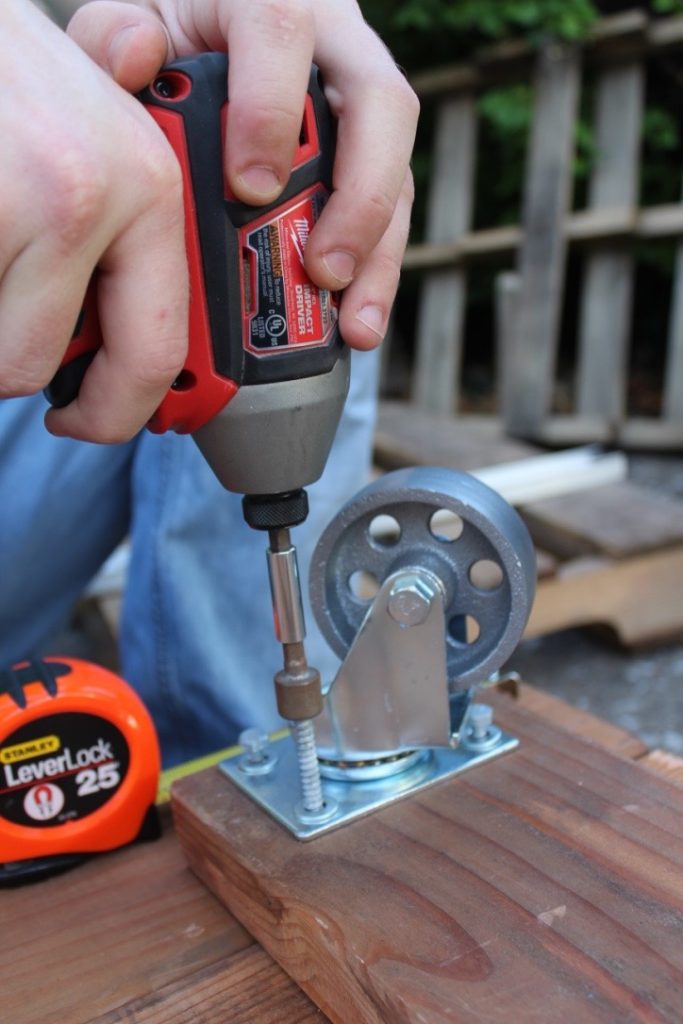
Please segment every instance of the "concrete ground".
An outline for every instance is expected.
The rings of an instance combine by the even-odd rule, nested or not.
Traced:
[[[678,643],[642,651],[626,651],[609,645],[607,641],[583,630],[569,630],[564,632],[525,642],[519,647],[508,666],[519,672],[526,681],[640,736],[648,746],[664,748],[683,757],[683,633]],[[683,499],[683,457],[639,456],[630,457],[630,476],[634,482]],[[681,600],[683,604],[683,580],[681,580]]]

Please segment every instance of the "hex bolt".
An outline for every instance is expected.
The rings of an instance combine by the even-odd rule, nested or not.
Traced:
[[[261,763],[264,759],[266,755],[266,749],[268,742],[268,734],[259,728],[251,727],[240,732],[238,739],[238,744],[244,748],[246,757],[245,758],[249,763],[256,764]]]
[[[470,706],[467,723],[470,737],[476,742],[485,740],[490,732],[493,721],[493,708],[489,705],[478,703]]]
[[[278,763],[278,756],[269,750],[269,738],[267,733],[255,726],[244,730],[240,733],[238,739],[245,752],[240,758],[238,763],[241,771],[250,776],[264,776],[270,774]]]
[[[430,612],[432,601],[435,596],[434,592],[426,582],[416,575],[405,575],[396,580],[390,592],[387,604],[387,610],[392,619],[399,625],[407,627],[419,625],[425,622]]]

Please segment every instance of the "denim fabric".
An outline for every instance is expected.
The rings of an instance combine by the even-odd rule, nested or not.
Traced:
[[[274,637],[265,557],[266,537],[244,525],[240,496],[227,493],[218,483],[191,439],[173,434],[157,436],[144,432],[126,445],[104,447],[50,437],[43,427],[44,402],[41,396],[0,402],[0,664],[44,652],[76,599],[116,544],[129,532],[133,552],[124,600],[120,639],[123,676],[137,688],[152,713],[160,735],[166,766],[230,744],[244,725],[278,726],[271,676],[281,666],[281,652]],[[353,353],[351,391],[335,444],[322,479],[309,489],[311,516],[294,534],[304,584],[315,541],[330,518],[367,480],[374,420],[378,354]],[[309,659],[328,677],[337,665],[307,609]]]

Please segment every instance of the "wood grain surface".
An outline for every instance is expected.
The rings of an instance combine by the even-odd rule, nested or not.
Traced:
[[[545,635],[558,630],[594,624],[608,627],[623,645],[633,647],[676,641],[683,635],[683,544],[676,547],[622,560],[578,560],[554,576],[539,582],[531,615],[524,634],[527,638]]]
[[[307,998],[188,870],[167,814],[163,838],[159,842],[139,844],[94,859],[68,873],[27,887],[0,891],[0,1018],[3,1024],[139,1024],[285,1024],[325,1020]]]
[[[616,558],[622,558],[683,543],[683,501],[626,481],[622,481],[524,505],[521,512],[536,543],[559,557],[567,558],[590,554],[599,554]]]
[[[580,737],[502,696],[493,696],[500,722],[522,739],[520,750],[305,845],[293,839],[213,770],[180,781],[175,791],[176,827],[193,868],[336,1024],[440,1024],[447,1021],[593,1022],[682,1021],[683,1006],[683,791],[630,761]]]

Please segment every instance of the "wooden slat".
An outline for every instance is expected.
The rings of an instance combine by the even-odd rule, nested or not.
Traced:
[[[564,218],[564,230],[567,240],[574,243],[589,245],[602,242],[625,242],[631,239],[654,240],[683,236],[683,204],[674,203],[644,208],[622,207],[577,211]],[[463,235],[457,243],[415,244],[408,247],[404,256],[403,269],[409,271],[463,265],[479,259],[513,255],[521,244],[522,230],[518,225],[477,231]]]
[[[512,385],[514,380],[513,351],[519,305],[521,283],[519,274],[512,272],[505,272],[497,275],[494,288],[495,330],[495,366],[496,392],[499,412],[504,422],[508,422],[514,415],[515,394]]]
[[[683,425],[683,241],[677,248],[673,280],[671,309],[669,323],[667,356],[663,403],[663,412],[666,420]]]
[[[616,561],[604,559],[571,564],[570,572],[540,581],[531,615],[524,634],[526,638],[538,637],[560,630],[589,625],[608,626],[624,646],[633,647],[679,641],[683,633],[683,546]]]
[[[180,982],[186,975],[211,964],[218,963],[252,944],[252,937],[195,881],[183,860],[167,816],[164,836],[156,843],[138,845],[97,858],[68,873],[29,887],[0,893],[0,984],[0,1019],[17,1024],[47,1024],[53,1022],[84,1024],[100,1014],[114,1014],[132,998],[153,1000],[156,991]]]
[[[413,397],[416,404],[438,412],[456,412],[462,354],[462,339],[466,297],[466,281],[463,269],[455,269],[432,273],[423,283],[418,313],[417,350]],[[446,100],[438,110],[435,147],[427,220],[427,240],[432,243],[452,243],[470,229],[473,203],[473,181],[476,152],[476,112],[474,100],[470,97]]]
[[[593,248],[586,256],[580,308],[579,339],[579,360],[577,378],[577,408],[580,414],[603,416],[610,422],[618,422],[624,417],[626,396],[627,350],[630,334],[634,276],[633,255],[629,247],[610,244]],[[589,204],[593,209],[636,206],[638,194],[639,157],[644,84],[644,72],[641,63],[632,63],[608,68],[600,74],[596,88],[595,132],[598,155],[591,174]]]
[[[683,452],[683,421],[651,418],[647,419],[634,417],[621,424],[616,439],[619,444],[630,449],[656,449]]]
[[[533,128],[527,164],[523,219],[525,233],[519,256],[520,290],[514,337],[510,338],[511,352],[510,362],[515,374],[509,385],[510,405],[506,428],[513,434],[533,436],[550,409],[563,293],[566,241],[563,230],[563,219],[569,207],[574,129],[579,87],[579,55],[576,49],[552,44],[541,51],[534,83],[535,98]]]
[[[563,559],[585,555],[603,555],[615,559],[683,544],[683,501],[648,489],[628,481],[622,481],[528,504],[522,508],[522,513],[536,543]]]
[[[120,1009],[93,1017],[87,1024],[328,1024],[327,1020],[306,996],[260,947],[254,944],[240,953],[197,971],[159,988],[148,996],[130,1001]]]
[[[468,418],[466,424],[460,419],[430,413],[401,402],[380,402],[374,443],[375,462],[384,469],[393,469],[413,465],[434,465],[469,470],[494,463],[512,462],[538,453],[538,448],[506,437],[499,420],[484,421],[480,418]]]
[[[657,773],[671,782],[683,786],[683,758],[661,749],[656,749],[646,753],[638,759],[639,765]]]
[[[683,423],[651,417],[633,417],[617,425],[608,424],[603,417],[572,415],[552,415],[545,420],[539,432],[538,440],[551,446],[561,447],[592,442],[606,442],[618,444],[627,449],[656,449],[676,451],[683,450]]]
[[[335,1024],[444,1024],[448,1021],[511,1020],[555,1024],[650,1020],[678,1023],[683,1016],[683,791],[633,763],[581,740],[500,696],[494,698],[499,723],[522,739],[518,751],[309,843],[299,843],[253,807],[246,798],[213,770],[180,782],[175,792],[178,831],[193,868],[238,915]]]
[[[422,99],[485,88],[492,82],[517,81],[527,76],[535,58],[535,46],[523,41],[503,41],[475,55],[475,59],[469,63],[448,65],[411,76],[411,83]],[[644,11],[633,10],[601,19],[595,23],[589,36],[583,43],[587,60],[601,63],[612,58],[623,59],[625,55],[636,57],[683,47],[683,15],[678,14],[665,18],[649,19]]]

